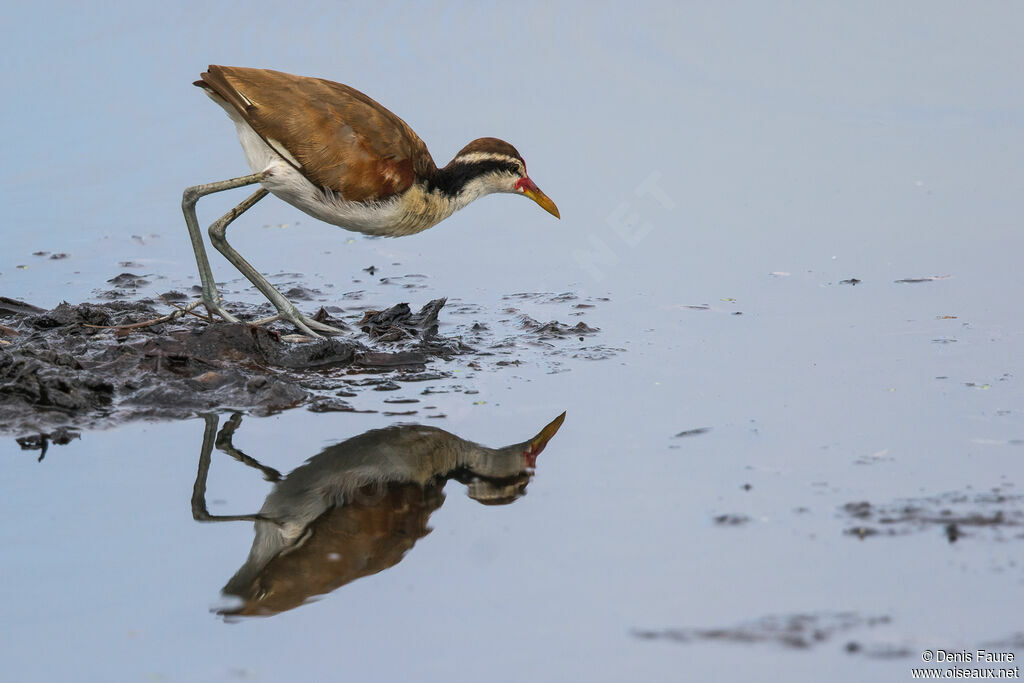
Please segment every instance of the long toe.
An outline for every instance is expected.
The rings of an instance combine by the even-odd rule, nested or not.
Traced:
[[[303,316],[304,323],[311,329],[330,335],[340,335],[345,334],[345,331],[336,327],[320,322],[308,317]]]
[[[306,322],[308,319],[296,311],[286,311],[282,310],[280,313],[281,319],[286,320],[294,325],[302,334],[315,339],[322,338],[322,335],[314,331],[310,327]]]
[[[228,322],[241,322],[238,318],[224,309],[220,302],[207,300],[204,296],[203,303],[211,315],[218,315]]]

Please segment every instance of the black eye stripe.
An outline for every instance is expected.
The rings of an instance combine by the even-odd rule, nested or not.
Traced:
[[[522,175],[522,168],[513,160],[488,159],[465,162],[461,162],[457,159],[439,171],[427,184],[428,191],[438,190],[449,195],[458,194],[465,185],[473,179],[491,173],[503,173],[516,176]]]

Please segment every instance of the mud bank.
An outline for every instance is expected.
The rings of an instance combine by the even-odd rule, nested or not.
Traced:
[[[622,351],[586,342],[600,331],[583,323],[539,322],[509,305],[496,318],[480,308],[462,303],[445,309],[446,299],[434,299],[415,311],[403,302],[383,310],[346,311],[321,308],[314,317],[348,332],[340,336],[296,343],[290,326],[278,321],[257,327],[244,323],[212,322],[193,314],[150,325],[138,325],[166,315],[166,306],[146,300],[66,304],[47,311],[23,302],[0,297],[0,434],[16,435],[24,448],[45,449],[48,443],[67,443],[78,430],[110,426],[135,419],[177,419],[208,411],[232,409],[263,415],[303,405],[316,412],[354,411],[349,399],[366,390],[394,391],[406,383],[440,381],[453,378],[457,369],[449,361],[468,356],[461,364],[474,371],[499,370],[526,362],[546,362],[551,372],[562,371],[561,358],[604,359]],[[233,306],[232,311],[243,320],[255,320],[266,314],[265,306]],[[438,333],[438,315],[441,311],[454,320],[449,337]],[[434,393],[455,390],[476,393],[472,388],[453,386],[426,389]],[[166,301],[187,300],[172,293],[163,296]]]
[[[62,304],[47,312],[22,302],[3,299],[0,308],[0,433],[46,433],[70,425],[80,428],[107,425],[130,419],[184,417],[199,411],[232,407],[266,413],[301,405],[329,387],[323,382],[332,371],[388,372],[421,372],[431,358],[470,353],[474,350],[457,340],[437,336],[437,317],[445,299],[432,300],[415,313],[405,304],[364,314],[359,330],[344,338],[326,338],[300,344],[283,340],[284,325],[256,327],[243,323],[210,323],[195,316],[135,329],[123,327],[158,318],[161,314],[146,302]],[[320,317],[335,325],[340,323],[321,310]],[[380,339],[389,341],[385,350],[377,345]]]

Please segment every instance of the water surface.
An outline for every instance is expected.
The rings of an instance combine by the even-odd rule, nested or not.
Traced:
[[[318,223],[268,198],[231,228],[233,243],[276,282],[307,285],[327,304],[380,307],[447,296],[454,304],[441,332],[479,320],[510,342],[475,367],[457,358],[440,365],[460,379],[355,396],[356,413],[291,412],[243,419],[233,445],[283,474],[332,445],[399,422],[431,424],[470,441],[498,447],[528,439],[563,410],[567,420],[540,457],[525,496],[511,505],[484,508],[451,481],[423,536],[399,563],[274,616],[227,622],[217,614],[222,588],[248,555],[254,532],[248,523],[206,525],[193,520],[191,501],[206,425],[203,417],[95,431],[40,455],[0,440],[7,600],[0,650],[11,680],[460,680],[822,680],[905,680],[925,649],[1024,651],[1018,606],[1021,587],[1022,328],[1019,305],[1022,201],[1018,182],[1024,100],[1014,84],[1024,64],[1018,7],[921,3],[885,6],[646,5],[625,11],[592,6],[296,7],[250,3],[245,14],[193,4],[81,11],[55,3],[46,13],[9,8],[4,60],[9,163],[0,174],[7,225],[0,257],[0,293],[44,306],[99,297],[122,271],[146,277],[139,297],[198,282],[179,207],[181,189],[246,171],[229,121],[189,84],[209,62],[269,67],[348,82],[390,106],[414,127],[442,163],[474,136],[497,135],[517,145],[538,184],[559,204],[561,222],[512,197],[488,197],[427,233],[399,240],[368,239]],[[210,514],[252,514],[273,487],[256,471],[219,453],[206,482]],[[522,316],[601,328],[596,336],[549,347],[523,341]],[[259,300],[217,256],[212,265],[230,298]],[[203,199],[200,217],[210,221],[242,196]],[[393,397],[421,399],[394,417]]]

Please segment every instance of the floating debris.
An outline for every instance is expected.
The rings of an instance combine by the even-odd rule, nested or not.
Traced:
[[[731,627],[709,628],[683,628],[652,630],[634,630],[631,635],[642,640],[666,640],[678,643],[690,643],[700,641],[717,641],[744,644],[770,643],[792,649],[808,649],[825,643],[837,634],[860,628],[868,628],[891,623],[889,616],[863,616],[854,612],[825,612],[814,614],[772,615]]]
[[[944,275],[940,276],[914,277],[895,280],[894,283],[921,283],[947,279],[953,277],[950,275]]]
[[[713,517],[713,521],[718,525],[723,526],[740,526],[752,521],[749,516],[741,514],[724,514]]]
[[[59,445],[66,445],[75,439],[80,439],[80,432],[66,427],[59,427],[50,432],[42,432],[35,434],[17,438],[16,441],[23,450],[38,450],[41,452],[37,460],[41,462],[44,458],[50,444]]]
[[[121,288],[126,288],[135,289],[149,284],[149,280],[146,280],[144,276],[139,276],[129,272],[125,272],[112,278],[107,280],[107,282]]]
[[[850,502],[840,508],[841,514],[856,520],[858,524],[845,530],[845,534],[863,539],[873,536],[894,536],[935,529],[939,529],[946,540],[951,543],[969,535],[964,529],[989,529],[1001,537],[1006,531],[1024,528],[1024,495],[1006,495],[997,490],[980,494],[951,492],[928,497],[898,500],[888,504],[879,505],[866,501]],[[1013,538],[1024,538],[1024,529],[1013,534]]]
[[[676,434],[673,438],[680,438],[694,436],[704,434],[710,432],[712,428],[710,427],[701,427],[682,431]]]

